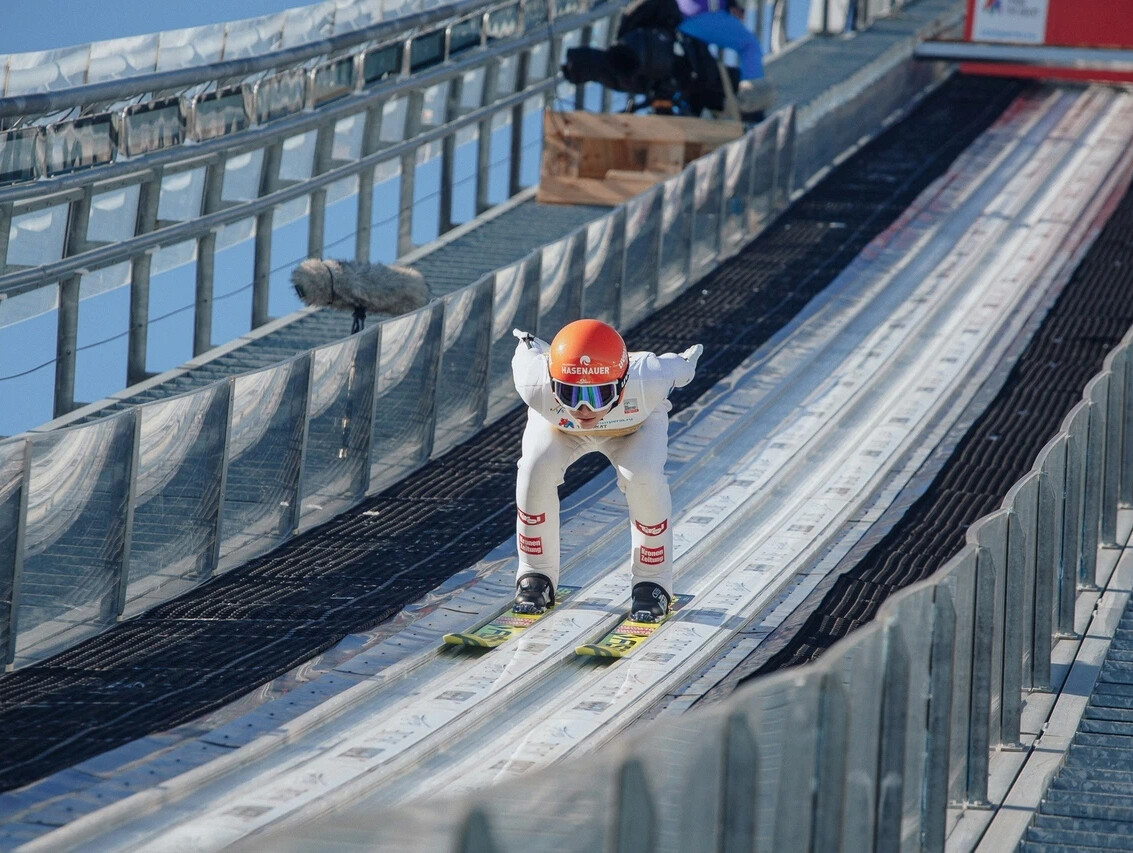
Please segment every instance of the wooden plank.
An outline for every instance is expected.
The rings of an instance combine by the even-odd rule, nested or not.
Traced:
[[[671,122],[679,128],[686,141],[699,143],[705,147],[705,153],[742,136],[744,132],[744,125],[740,122],[720,120],[710,120],[688,117],[671,116],[665,117],[666,121]]]
[[[559,123],[551,112],[545,112],[543,121],[544,139],[541,167],[541,176],[577,176],[581,158],[581,148],[561,132]]]
[[[668,173],[658,171],[642,170],[612,170],[608,171],[605,177],[606,180],[624,180],[642,182],[647,180],[656,183],[666,179],[672,175]]]
[[[580,204],[604,206],[613,206],[636,196],[667,176],[643,172],[621,172],[614,169],[614,175],[601,178],[546,176],[540,181],[536,196],[537,202],[548,204]]]
[[[538,201],[546,203],[613,205],[637,195],[664,177],[679,173],[688,162],[743,134],[744,129],[741,123],[668,116],[590,113],[583,111],[544,113],[544,145]]]
[[[667,175],[671,175],[679,173],[687,162],[686,155],[686,143],[678,142],[674,143],[652,143],[646,149],[643,170],[663,173]]]
[[[552,129],[562,136],[612,139],[628,139],[655,142],[698,142],[716,147],[742,135],[744,128],[741,122],[703,119],[691,117],[643,115],[620,113],[591,113],[583,111],[550,112],[544,114],[544,130]]]

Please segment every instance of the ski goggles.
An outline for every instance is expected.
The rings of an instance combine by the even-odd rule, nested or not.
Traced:
[[[575,385],[558,381],[552,381],[552,391],[555,398],[559,403],[569,410],[577,410],[584,404],[596,413],[612,406],[616,403],[620,394],[622,382],[616,382],[593,385]]]

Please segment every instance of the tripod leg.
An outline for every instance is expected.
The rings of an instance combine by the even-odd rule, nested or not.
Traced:
[[[730,75],[722,60],[718,58],[716,62],[724,93],[724,108],[722,112],[722,117],[734,121],[742,121],[742,117],[738,102],[732,84]]]

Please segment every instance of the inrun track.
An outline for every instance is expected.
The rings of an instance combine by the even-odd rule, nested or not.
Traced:
[[[156,608],[42,664],[0,677],[0,785],[10,790],[141,736],[187,722],[240,696],[354,633],[381,623],[451,575],[476,562],[508,536],[513,523],[514,468],[524,417],[518,410],[481,435],[349,513],[179,599]],[[627,332],[631,348],[679,351],[697,341],[707,348],[693,383],[672,396],[677,413],[692,403],[785,325],[977,137],[1023,88],[1016,82],[956,77],[923,101],[908,117],[853,156],[795,204],[765,234],[667,308]],[[593,458],[570,469],[564,493],[573,492],[606,466]]]
[[[1026,94],[958,163],[955,171],[924,193],[889,235],[861,257],[789,328],[679,418],[672,439],[679,583],[699,595],[689,614],[666,627],[629,669],[536,668],[615,619],[628,585],[624,567],[610,576],[604,568],[619,564],[614,536],[620,509],[603,481],[583,491],[568,522],[565,582],[591,584],[515,647],[482,660],[408,658],[359,691],[359,700],[312,740],[336,745],[331,751],[297,741],[255,769],[255,776],[192,796],[161,816],[168,829],[156,844],[216,846],[274,822],[312,814],[367,792],[491,716],[493,729],[480,733],[478,743],[447,757],[481,767],[505,748],[512,698],[542,680],[525,713],[525,743],[541,745],[536,764],[605,739],[687,667],[724,642],[735,621],[775,594],[794,568],[825,546],[827,533],[865,510],[871,492],[896,467],[915,470],[902,456],[956,417],[1044,297],[1059,246],[1081,244],[1098,210],[1127,181],[1130,162],[1124,144],[1133,123],[1133,102],[1111,92],[1037,89]],[[399,774],[391,796],[429,792],[438,778],[427,763],[408,779]],[[506,761],[466,783],[473,786],[520,770]],[[200,816],[171,827],[185,811]]]

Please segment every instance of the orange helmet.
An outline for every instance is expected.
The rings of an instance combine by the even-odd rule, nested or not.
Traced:
[[[628,354],[624,341],[616,330],[607,324],[593,319],[583,319],[568,324],[560,330],[551,343],[549,365],[554,395],[567,409],[576,409],[584,403],[596,411],[612,406],[620,396],[628,370]]]

